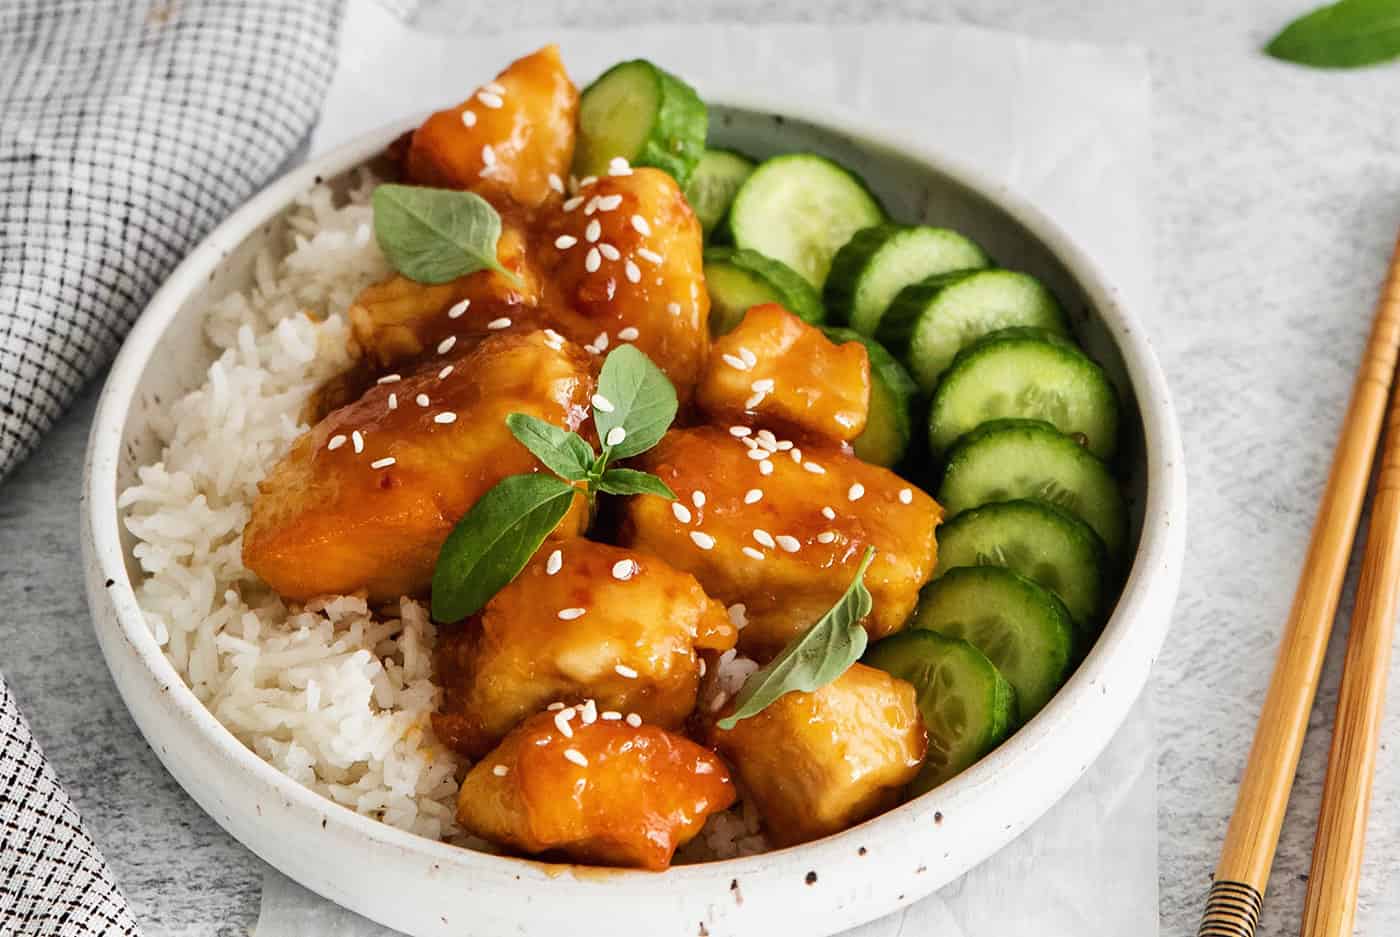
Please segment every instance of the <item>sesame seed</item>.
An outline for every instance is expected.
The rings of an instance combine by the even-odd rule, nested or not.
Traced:
[[[612,710],[600,712],[600,719],[604,721],[620,721],[622,718],[622,713]]]
[[[563,182],[559,175],[551,172],[548,176],[548,184],[551,189],[559,194],[563,194],[565,190]]]
[[[670,302],[667,306],[667,310],[672,316],[677,316],[681,313],[682,309],[679,303],[675,302]]]
[[[757,356],[751,350],[741,345],[738,350],[739,356],[751,367],[757,364]]]
[[[571,708],[566,708],[557,712],[554,718],[554,723],[558,731],[567,738],[573,738],[573,731],[569,723],[575,715],[575,711]]]
[[[636,254],[645,260],[655,265],[659,265],[663,260],[662,255],[646,247],[640,247],[636,249]]]
[[[673,501],[671,504],[671,510],[677,521],[684,524],[692,521],[692,515],[689,509],[678,501]]]
[[[363,435],[357,430],[352,432],[351,437],[353,450],[357,454],[362,453],[364,449],[364,442]]]
[[[625,559],[619,561],[613,565],[611,573],[614,578],[620,581],[626,581],[632,578],[638,570],[638,566],[634,560],[630,559]]]
[[[766,437],[760,436],[756,441],[757,445],[770,452],[776,452],[778,448],[777,441],[772,438],[771,434]]]
[[[594,338],[593,345],[600,351],[605,350],[609,344],[609,335],[605,332],[603,332]]]
[[[586,609],[579,607],[571,607],[560,610],[556,615],[560,620],[569,621],[575,620],[581,617],[586,613]]]
[[[592,406],[601,412],[608,413],[614,412],[615,408],[611,401],[603,395],[599,393],[595,393],[591,399]]]
[[[753,539],[760,544],[771,549],[776,545],[775,541],[772,535],[765,530],[760,528],[755,528],[752,532]]]
[[[396,462],[396,457],[385,457],[371,462],[370,467],[374,469],[379,469],[386,468],[395,464]]]
[[[747,491],[744,497],[744,504],[753,504],[759,502],[763,496],[763,490],[755,488]]]
[[[766,476],[771,475],[774,470],[772,462],[766,460],[759,463],[759,469],[761,474]]]
[[[853,502],[859,500],[865,493],[865,489],[862,483],[857,482],[852,484],[848,490],[848,499]]]
[[[697,662],[698,664],[698,676],[702,678],[706,675],[707,669],[707,665],[704,657],[699,657]]]
[[[740,371],[744,371],[748,370],[748,365],[740,358],[734,355],[725,352],[722,356],[722,360],[730,367]]]
[[[640,334],[639,330],[631,325],[619,330],[618,335],[619,340],[624,341],[634,341],[638,339]]]
[[[701,531],[690,531],[690,538],[695,545],[703,550],[712,550],[716,542],[714,538],[708,534]]]
[[[722,708],[728,698],[728,694],[721,690],[708,704],[710,711],[715,712]]]
[[[836,532],[828,530],[822,532],[817,535],[817,539],[819,543],[826,544],[833,542],[836,538]]]
[[[745,408],[748,410],[752,410],[759,406],[766,397],[766,394],[760,393],[755,393],[745,401]]]
[[[489,143],[482,147],[481,155],[482,161],[485,167],[490,167],[496,165],[496,155],[494,149]]]
[[[751,437],[746,437],[740,440],[748,449],[755,449],[759,447],[757,440]]]
[[[546,707],[547,711],[555,712],[565,709],[565,703],[556,701],[550,704]]]
[[[454,366],[448,365],[440,369],[437,375],[439,380],[444,380],[454,372]]]
[[[800,464],[803,460],[803,454],[800,448],[795,447],[788,451],[793,461]]]
[[[598,244],[598,249],[605,258],[611,261],[615,261],[621,258],[620,252],[611,244],[604,242]]]
[[[577,244],[578,239],[571,235],[564,234],[559,236],[554,242],[556,249],[565,250]]]
[[[586,241],[590,243],[596,243],[599,239],[601,235],[601,224],[597,218],[590,220],[586,227],[584,236]]]
[[[447,314],[449,318],[454,320],[461,317],[468,309],[471,303],[471,299],[464,299],[449,308]]]
[[[749,436],[752,432],[751,428],[740,425],[734,425],[728,428],[730,435],[737,438],[743,438]]]
[[[426,408],[431,403],[428,395],[421,393],[415,397],[415,402],[421,407]]]
[[[779,547],[785,551],[791,553],[797,552],[800,548],[801,544],[795,537],[788,535],[778,535],[775,539]]]
[[[751,384],[751,390],[757,393],[766,394],[772,392],[775,386],[774,380],[770,378],[758,379]]]
[[[503,101],[500,95],[487,91],[482,90],[476,95],[477,99],[485,106],[492,109],[500,109],[503,105]]]
[[[784,451],[791,450],[795,445],[789,440],[779,440],[776,444],[776,449],[779,451]]]
[[[477,122],[477,115],[469,109],[464,109],[461,115],[462,123],[469,128],[474,126]]]
[[[501,330],[510,327],[512,323],[512,319],[508,317],[500,317],[490,321],[486,326],[488,330]]]
[[[900,490],[898,497],[900,502],[906,505],[911,504],[913,500],[913,493],[911,489],[906,487]]]
[[[448,411],[437,413],[433,418],[434,422],[440,424],[450,424],[456,422],[457,416],[454,412]]]
[[[401,380],[401,375],[397,373],[385,375],[377,379],[376,384],[383,385],[397,382]]]
[[[761,447],[756,447],[748,450],[747,454],[750,459],[761,461],[767,460],[771,457],[771,453]]]
[[[597,271],[601,264],[601,257],[597,247],[591,247],[587,253],[585,261],[585,270],[590,273]]]
[[[598,713],[595,700],[589,699],[579,709],[579,717],[582,725],[590,725],[597,721]]]
[[[623,677],[629,679],[637,679],[638,673],[635,669],[620,663],[614,666],[615,673]]]
[[[741,552],[753,559],[758,560],[763,560],[765,557],[763,553],[757,549],[746,545],[741,548]]]
[[[628,280],[633,283],[640,283],[641,279],[641,271],[634,261],[629,259],[625,262],[624,271],[625,275]]]
[[[637,713],[628,713],[625,720],[628,725],[634,728],[639,728],[642,724],[642,719]]]
[[[544,331],[547,341],[561,344],[564,340],[563,336],[551,328],[546,328]]]
[[[641,235],[646,236],[651,235],[651,229],[649,224],[644,217],[639,214],[634,214],[630,219],[632,227]]]
[[[579,207],[585,200],[585,196],[575,196],[565,201],[562,206],[563,212],[571,212]]]
[[[457,340],[456,336],[448,336],[437,345],[437,352],[440,354],[445,354],[452,349]]]
[[[343,434],[336,434],[327,442],[327,448],[329,451],[333,451],[344,445],[348,438]]]
[[[390,393],[387,400],[388,410],[396,410],[398,403],[396,393]]]
[[[820,465],[814,462],[808,461],[802,464],[805,470],[814,474],[825,474],[825,469]]]
[[[626,431],[624,427],[619,425],[614,427],[608,431],[605,440],[606,445],[611,446],[616,446],[621,444],[626,438]]]
[[[562,567],[563,558],[561,549],[556,549],[551,552],[547,559],[545,569],[547,575],[552,576],[558,573]]]
[[[609,174],[613,176],[623,176],[630,175],[632,171],[628,160],[620,156],[614,156],[609,163]]]
[[[829,506],[824,506],[821,510],[822,515],[829,520],[834,520],[836,517],[836,512]]]
[[[501,764],[496,764],[493,768],[493,775],[497,777],[505,777],[509,772],[508,766]]]
[[[481,86],[483,90],[502,96],[506,95],[506,89],[498,82],[493,80],[485,83]]]
[[[697,509],[703,508],[706,503],[706,496],[703,491],[696,490],[692,494],[692,502]]]
[[[593,175],[589,175],[582,178],[578,183],[578,188],[580,189],[590,187],[597,182],[597,176]]]
[[[619,193],[606,196],[603,196],[598,199],[598,210],[605,212],[614,210],[622,204],[622,197]]]

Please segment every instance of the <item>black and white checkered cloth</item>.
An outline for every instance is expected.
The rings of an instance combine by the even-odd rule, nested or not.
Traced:
[[[0,0],[0,480],[25,456],[111,356],[151,295],[194,244],[273,175],[307,138],[334,70],[340,15],[340,0]],[[34,740],[9,690],[0,678],[0,937],[54,937],[138,933],[124,897]]]

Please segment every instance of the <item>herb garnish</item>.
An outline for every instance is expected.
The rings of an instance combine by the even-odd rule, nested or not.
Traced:
[[[873,600],[863,581],[863,577],[875,555],[875,547],[868,547],[852,581],[843,595],[810,629],[793,640],[767,665],[750,675],[736,697],[736,707],[732,714],[718,721],[718,728],[725,730],[733,729],[738,721],[756,715],[785,694],[795,691],[814,691],[836,680],[860,658],[867,646],[868,636],[861,622],[873,606]]]
[[[1293,21],[1266,46],[1265,51],[1273,57],[1318,68],[1349,68],[1377,64],[1400,56],[1400,0],[1343,0],[1313,11]]]
[[[638,455],[658,443],[677,413],[677,399],[673,385],[648,357],[632,345],[621,345],[605,358],[593,403],[593,416],[603,447],[599,454],[581,436],[524,413],[511,413],[505,421],[513,435],[555,475],[536,473],[510,476],[495,485],[458,521],[439,552],[432,583],[432,615],[443,622],[460,620],[480,610],[493,595],[515,578],[566,514],[576,494],[583,491],[591,508],[598,492],[616,495],[649,494],[675,500],[675,493],[658,477],[639,470],[610,466],[611,461]]]
[[[501,218],[489,202],[472,192],[384,183],[375,189],[372,198],[374,228],[377,242],[394,269],[407,278],[425,284],[441,284],[484,269],[496,271],[518,288],[523,285],[518,277],[498,262],[497,247],[501,232]]]

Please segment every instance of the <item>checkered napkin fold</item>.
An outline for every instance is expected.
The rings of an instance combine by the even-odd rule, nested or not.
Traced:
[[[197,240],[273,176],[309,134],[334,71],[340,14],[337,0],[0,0],[0,481],[23,459],[110,358],[151,295]],[[0,935],[22,937],[136,934],[136,926],[114,879],[34,740],[9,688],[0,677]]]

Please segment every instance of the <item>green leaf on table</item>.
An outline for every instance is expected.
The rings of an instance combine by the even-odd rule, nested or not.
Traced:
[[[658,443],[674,419],[678,406],[675,389],[664,373],[641,351],[631,344],[624,344],[612,351],[605,360],[600,373],[594,404],[594,419],[599,439],[610,459],[625,459],[643,452]],[[599,397],[606,406],[598,407]]]
[[[734,713],[718,721],[717,725],[724,730],[732,729],[738,721],[756,715],[785,694],[794,691],[813,692],[839,678],[864,653],[869,637],[861,623],[873,606],[873,600],[862,579],[875,554],[874,548],[869,546],[852,581],[843,595],[810,629],[790,642],[771,662],[750,676],[737,695]]]
[[[659,478],[653,474],[626,468],[609,468],[603,473],[598,482],[598,489],[608,494],[623,495],[649,494],[662,497],[668,500],[677,500],[674,491]]]
[[[519,286],[519,278],[499,264],[497,246],[501,232],[501,218],[489,202],[472,192],[383,183],[375,189],[372,198],[374,229],[379,246],[394,269],[407,278],[424,284],[441,284],[484,269],[494,270]]]
[[[596,456],[589,444],[576,433],[563,429],[531,415],[517,412],[507,416],[506,423],[515,438],[524,445],[547,467],[562,477],[571,481],[579,481],[587,478]]]
[[[1319,68],[1351,68],[1381,63],[1400,56],[1400,0],[1343,0],[1320,8],[1293,21],[1266,46],[1265,51],[1275,58]]]
[[[475,613],[498,591],[513,580],[567,513],[577,489],[552,475],[537,473],[509,476],[487,491],[457,523],[441,548],[434,571],[431,596],[432,616],[442,622],[456,621]]]

